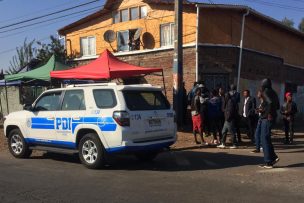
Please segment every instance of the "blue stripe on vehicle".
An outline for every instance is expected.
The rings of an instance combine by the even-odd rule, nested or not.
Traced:
[[[113,118],[111,117],[81,117],[78,119],[72,119],[71,122],[71,129],[73,134],[76,128],[79,124],[88,124],[97,125],[101,130],[102,131],[108,131],[106,132],[116,131],[117,127],[117,125]],[[55,124],[54,120],[48,120],[47,118],[43,118],[37,117],[36,118],[32,118],[32,126],[31,124],[32,129],[55,129]]]
[[[55,129],[55,126],[54,125],[50,125],[38,124],[32,124],[31,127],[33,129]]]
[[[73,149],[76,148],[76,143],[65,141],[49,140],[40,139],[30,138],[25,138],[25,141],[30,144],[40,144],[45,145],[58,147],[69,148]]]
[[[47,118],[39,117],[35,117],[31,119],[31,123],[36,124],[53,124],[54,126],[54,120],[48,120]]]

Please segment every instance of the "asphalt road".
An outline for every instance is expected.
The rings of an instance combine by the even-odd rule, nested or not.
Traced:
[[[133,202],[245,202],[304,202],[304,139],[297,141],[296,145],[287,147],[280,145],[276,145],[277,151],[281,159],[277,167],[273,169],[261,169],[256,166],[262,162],[262,154],[254,155],[249,153],[250,149],[222,150],[214,148],[199,148],[193,147],[176,149],[172,151],[162,153],[153,163],[141,163],[129,156],[112,157],[109,161],[109,165],[101,170],[89,170],[81,165],[77,157],[57,154],[37,154],[28,159],[15,159],[6,151],[0,151],[0,202]]]

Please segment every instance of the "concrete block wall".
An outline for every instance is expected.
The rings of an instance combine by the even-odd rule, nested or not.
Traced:
[[[22,104],[20,104],[19,95],[19,87],[13,86],[9,86],[11,87],[7,87],[8,106],[8,110],[7,108],[6,95],[5,88],[3,87],[0,88],[0,95],[2,107],[2,113],[4,116],[9,114],[7,113],[9,113],[17,111],[24,109],[23,108]]]

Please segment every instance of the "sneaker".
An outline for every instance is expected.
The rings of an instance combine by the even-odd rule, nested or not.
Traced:
[[[232,149],[237,149],[237,146],[235,145],[233,145],[228,148]]]
[[[273,167],[273,165],[269,163],[265,163],[267,164],[262,164],[258,166],[261,168],[272,169]]]
[[[218,144],[217,148],[220,148],[223,149],[227,147],[223,144],[219,145]]]
[[[254,150],[249,153],[260,153],[260,150],[254,149],[256,150]]]
[[[215,140],[214,139],[213,144],[218,144],[218,142],[219,141]]]
[[[280,158],[278,156],[272,163],[272,165],[274,165],[279,162]]]
[[[274,168],[273,167],[273,164],[272,163],[269,163],[265,164],[263,168],[270,169]]]
[[[207,142],[202,142],[201,146],[208,146],[210,144]]]

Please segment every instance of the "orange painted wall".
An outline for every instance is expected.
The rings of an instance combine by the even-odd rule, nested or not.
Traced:
[[[110,11],[106,14],[98,18],[72,29],[67,31],[66,37],[67,51],[69,55],[73,53],[79,56],[80,50],[80,38],[87,36],[96,36],[96,53],[99,54],[105,49],[112,50],[111,45],[115,50],[117,47],[116,41],[110,44],[104,41],[103,36],[107,30],[120,31],[139,28],[143,28],[142,35],[146,32],[148,32],[153,36],[155,44],[154,48],[160,48],[160,25],[167,23],[174,22],[174,13],[172,5],[161,5],[153,4],[149,5],[142,2],[142,0],[133,0],[131,1],[125,0],[115,4],[112,9],[113,11],[136,6],[147,6],[148,10],[148,16],[147,18],[113,24],[112,21],[112,11]],[[184,35],[183,39],[183,43],[194,43],[196,39],[196,11],[194,7],[190,8],[184,8],[183,18],[184,22],[183,31]],[[142,45],[140,49],[145,49]]]

